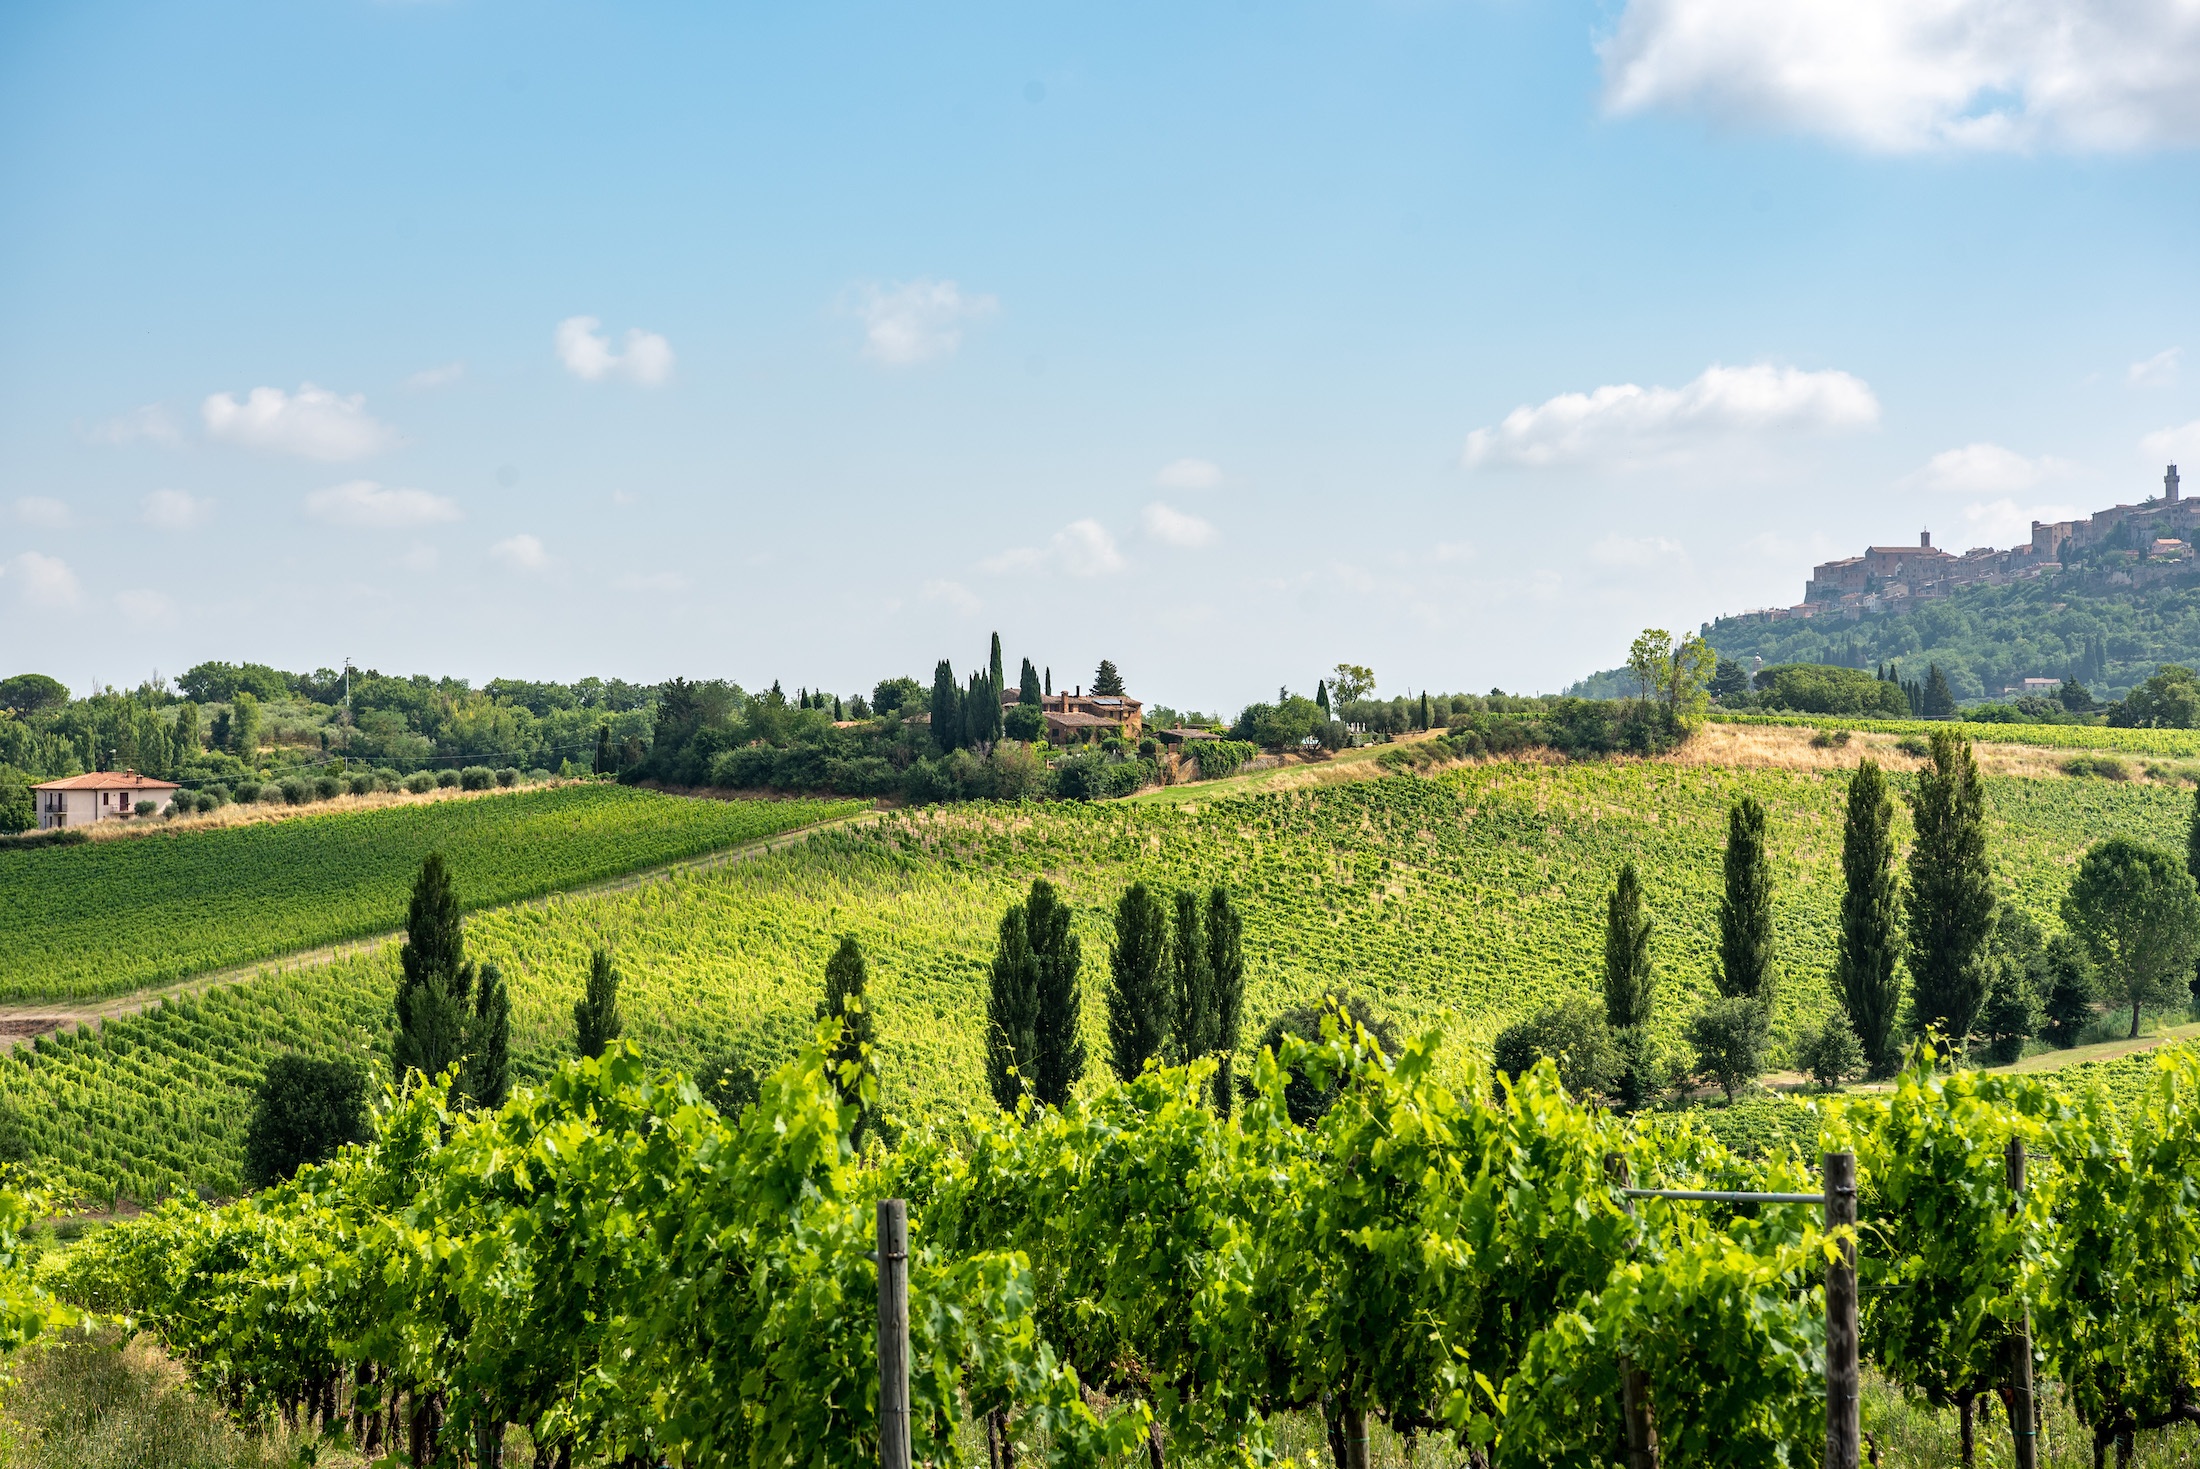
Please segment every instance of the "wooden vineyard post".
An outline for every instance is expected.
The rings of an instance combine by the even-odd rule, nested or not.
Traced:
[[[1622,1356],[1618,1362],[1621,1384],[1622,1409],[1627,1439],[1629,1469],[1658,1469],[1659,1453],[1655,1425],[1650,1406],[1646,1376],[1630,1357]],[[1607,1179],[1623,1190],[1632,1186],[1631,1171],[1624,1154],[1606,1153],[1604,1163]],[[1636,1212],[1632,1198],[1626,1198],[1626,1207],[1631,1216]]]
[[[1837,1256],[1828,1263],[1825,1293],[1827,1312],[1827,1417],[1824,1469],[1858,1469],[1861,1437],[1858,1296],[1854,1238],[1842,1241]],[[1853,1229],[1857,1216],[1855,1156],[1845,1152],[1823,1155],[1825,1225],[1829,1234],[1845,1226]]]
[[[903,1199],[885,1199],[877,1205],[878,1279],[879,1444],[881,1469],[910,1469],[911,1459],[908,1354],[908,1293],[906,1207]]]
[[[2011,1338],[2010,1414],[2014,1443],[2015,1469],[2035,1469],[2037,1449],[2031,1326],[2028,1307]],[[2006,1151],[2007,1181],[2014,1195],[2012,1211],[2021,1210],[2026,1189],[2026,1149],[2022,1138],[2011,1138]]]

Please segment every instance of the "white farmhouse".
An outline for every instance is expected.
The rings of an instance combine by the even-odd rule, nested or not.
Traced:
[[[158,816],[169,811],[179,786],[174,783],[149,778],[128,770],[120,772],[97,772],[34,785],[40,830],[91,824],[104,819],[133,817],[137,801],[151,801]]]

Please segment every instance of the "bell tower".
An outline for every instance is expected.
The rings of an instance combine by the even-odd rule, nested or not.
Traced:
[[[2180,479],[2176,464],[2169,464],[2164,479],[2165,499],[2168,504],[2175,505],[2180,502]]]

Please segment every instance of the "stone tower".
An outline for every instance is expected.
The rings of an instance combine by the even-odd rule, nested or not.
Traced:
[[[2164,479],[2166,503],[2173,505],[2180,502],[2180,478],[2175,464],[2169,464]]]

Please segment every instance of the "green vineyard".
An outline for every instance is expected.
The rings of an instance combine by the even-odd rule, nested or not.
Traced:
[[[687,1066],[728,1049],[765,1068],[791,1054],[809,1032],[833,940],[852,933],[869,953],[887,1111],[906,1120],[953,1115],[983,1098],[984,971],[1001,911],[1036,875],[1048,875],[1076,907],[1085,950],[1086,1036],[1104,1048],[1100,995],[1108,938],[1104,909],[1134,877],[1172,887],[1226,883],[1244,908],[1248,1038],[1270,1017],[1335,990],[1361,994],[1407,1030],[1447,1027],[1446,1079],[1461,1087],[1496,1028],[1560,996],[1595,993],[1601,975],[1603,894],[1618,863],[1632,856],[1644,872],[1659,979],[1655,1027],[1670,1038],[1689,1009],[1709,994],[1726,806],[1747,791],[1769,810],[1777,889],[1780,1029],[1792,1034],[1830,1009],[1843,774],[1613,763],[1485,765],[1447,773],[1182,803],[933,808],[807,835],[752,859],[609,891],[478,911],[467,923],[469,954],[501,964],[512,989],[514,1076],[540,1083],[572,1049],[572,1013],[594,944],[610,947],[622,972],[627,1033],[651,1064]],[[234,1194],[250,1085],[276,1050],[383,1057],[396,969],[394,947],[232,986],[80,1035],[47,1038],[0,1068],[0,1092],[39,1132],[39,1150],[84,1190],[149,1199],[186,1186]],[[2180,848],[2190,796],[2152,782],[1990,779],[1993,859],[2005,894],[2050,925],[2074,858],[2096,838],[2119,831]],[[476,881],[461,856],[455,866],[462,891]]]
[[[575,784],[460,800],[310,816],[283,821],[0,854],[0,950],[9,956],[0,978],[0,1001],[108,996],[339,940],[390,931],[401,923],[410,883],[426,853],[439,850],[456,866],[468,907],[507,903],[668,863],[860,810],[866,802],[699,802],[606,784]]]

